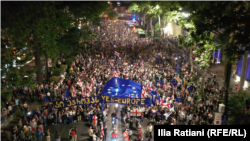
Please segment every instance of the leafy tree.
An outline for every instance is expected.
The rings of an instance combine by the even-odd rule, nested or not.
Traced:
[[[109,21],[110,20],[117,20],[119,15],[118,14],[118,13],[114,11],[110,11],[108,14]]]
[[[106,2],[29,2],[3,2],[3,8],[1,34],[2,35],[1,42],[1,61],[2,59],[1,68],[2,79],[1,96],[4,100],[11,98],[13,86],[28,86],[34,89],[34,82],[32,81],[34,72],[36,72],[37,80],[39,83],[41,80],[41,68],[42,66],[40,58],[45,56],[54,60],[63,53],[67,55],[72,51],[82,47],[84,43],[89,43],[95,35],[90,31],[90,26],[95,25],[100,25],[100,15],[108,6]],[[34,57],[36,66],[31,72],[25,64]],[[80,31],[78,28],[80,21],[83,25]],[[70,12],[66,11],[69,6]],[[78,44],[80,40],[82,44]]]
[[[243,93],[239,93],[241,94],[235,94],[229,98],[229,121],[228,121],[230,125],[248,125],[250,124],[250,120],[249,116],[250,114],[250,110],[247,111],[246,108],[246,102],[245,104],[246,99],[250,99],[250,96],[247,95]]]

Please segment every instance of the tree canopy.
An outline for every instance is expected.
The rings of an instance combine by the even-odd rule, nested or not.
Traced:
[[[28,1],[24,2],[2,2],[2,20],[1,35],[2,35],[1,42],[2,54],[1,74],[6,77],[2,81],[6,82],[2,85],[2,92],[11,93],[11,89],[6,89],[7,86],[31,85],[34,72],[36,70],[37,81],[42,82],[42,74],[41,70],[42,68],[41,59],[46,53],[49,59],[56,60],[63,53],[69,55],[71,51],[83,47],[83,45],[78,43],[89,43],[92,39],[94,35],[90,29],[90,26],[95,25],[100,25],[100,15],[109,7],[107,2],[55,2],[51,1],[43,2],[32,2]],[[36,68],[31,71],[24,70],[23,68],[27,62],[31,60],[34,56]],[[28,76],[27,85],[23,80],[23,76]],[[2,94],[2,97],[7,96]]]

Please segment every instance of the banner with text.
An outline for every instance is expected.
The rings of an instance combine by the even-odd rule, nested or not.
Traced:
[[[72,106],[83,105],[98,104],[103,102],[106,103],[110,103],[126,105],[146,105],[149,101],[150,103],[149,98],[115,98],[108,96],[101,95],[103,96],[88,97],[74,98],[69,100],[59,101],[53,101],[54,107],[55,109],[68,107]]]

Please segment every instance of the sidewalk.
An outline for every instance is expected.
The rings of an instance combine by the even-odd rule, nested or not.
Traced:
[[[224,70],[225,72],[224,68],[225,68],[223,64],[220,64],[216,65],[210,66],[212,67],[208,70],[212,71],[217,74],[216,79],[218,81],[220,88],[221,89],[224,84],[225,80],[224,75]],[[230,80],[230,84],[229,89],[230,87],[229,96],[236,93],[237,92],[232,92],[231,90],[234,86],[234,85],[238,83],[238,84],[240,83],[236,82],[236,77],[232,78],[231,76]],[[243,92],[249,95],[250,95],[250,93],[249,89],[244,89]],[[232,66],[232,69],[236,67],[237,66]]]

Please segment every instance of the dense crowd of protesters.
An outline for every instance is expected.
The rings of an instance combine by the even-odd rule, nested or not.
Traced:
[[[150,123],[144,130],[140,127],[144,117],[159,124],[178,125],[213,125],[214,111],[217,111],[222,93],[216,80],[216,75],[205,78],[204,93],[200,100],[198,90],[201,86],[201,83],[197,77],[197,70],[191,72],[188,61],[188,52],[184,48],[184,53],[176,49],[177,45],[176,38],[167,37],[157,41],[153,40],[138,39],[137,30],[127,26],[124,22],[111,22],[105,21],[101,23],[100,33],[95,40],[76,56],[72,64],[68,66],[67,73],[70,74],[69,78],[61,77],[59,82],[45,82],[37,84],[34,90],[28,87],[14,86],[13,95],[10,101],[6,101],[6,108],[2,109],[2,122],[6,121],[8,113],[14,113],[18,108],[22,112],[21,117],[18,123],[11,132],[11,140],[19,140],[32,139],[41,141],[44,135],[47,141],[51,140],[51,134],[49,130],[43,130],[47,126],[54,126],[58,124],[71,124],[74,122],[86,121],[92,124],[88,132],[90,140],[97,141],[106,140],[107,129],[106,120],[108,112],[107,104],[105,105],[106,109],[102,113],[101,104],[70,107],[59,109],[53,109],[53,104],[50,100],[66,100],[65,92],[68,88],[73,97],[86,97],[100,95],[106,82],[113,77],[115,73],[121,78],[126,79],[130,79],[143,85],[145,91],[140,97],[146,97],[157,98],[157,95],[152,95],[151,91],[157,92],[160,98],[156,102],[151,105],[147,105],[135,106],[131,105],[123,106],[120,114],[125,127],[123,133],[128,134],[129,140],[136,139],[140,140],[143,138],[149,140],[152,138],[153,127]],[[41,108],[33,109],[27,103],[27,97],[33,102],[42,100],[46,96],[50,102],[43,103]],[[69,132],[69,137],[71,141],[77,141],[77,127],[72,127]],[[2,130],[2,139],[9,138],[6,130]],[[174,110],[170,115],[166,116],[170,111],[170,105],[164,105],[170,102]],[[56,131],[56,141],[60,141],[61,137],[60,132]],[[132,137],[134,126],[137,130],[137,138]],[[177,82],[177,86],[174,86],[171,82],[174,78]],[[141,115],[134,115],[134,110],[140,111]],[[101,127],[104,123],[104,135],[101,134]],[[181,66],[178,72],[176,66],[179,62]],[[57,65],[65,64],[65,57],[61,64],[60,60]],[[94,27],[92,31],[97,31],[98,27]],[[195,85],[194,81],[198,81],[197,86]],[[191,85],[193,89],[187,89]],[[92,118],[97,117],[97,121]]]

